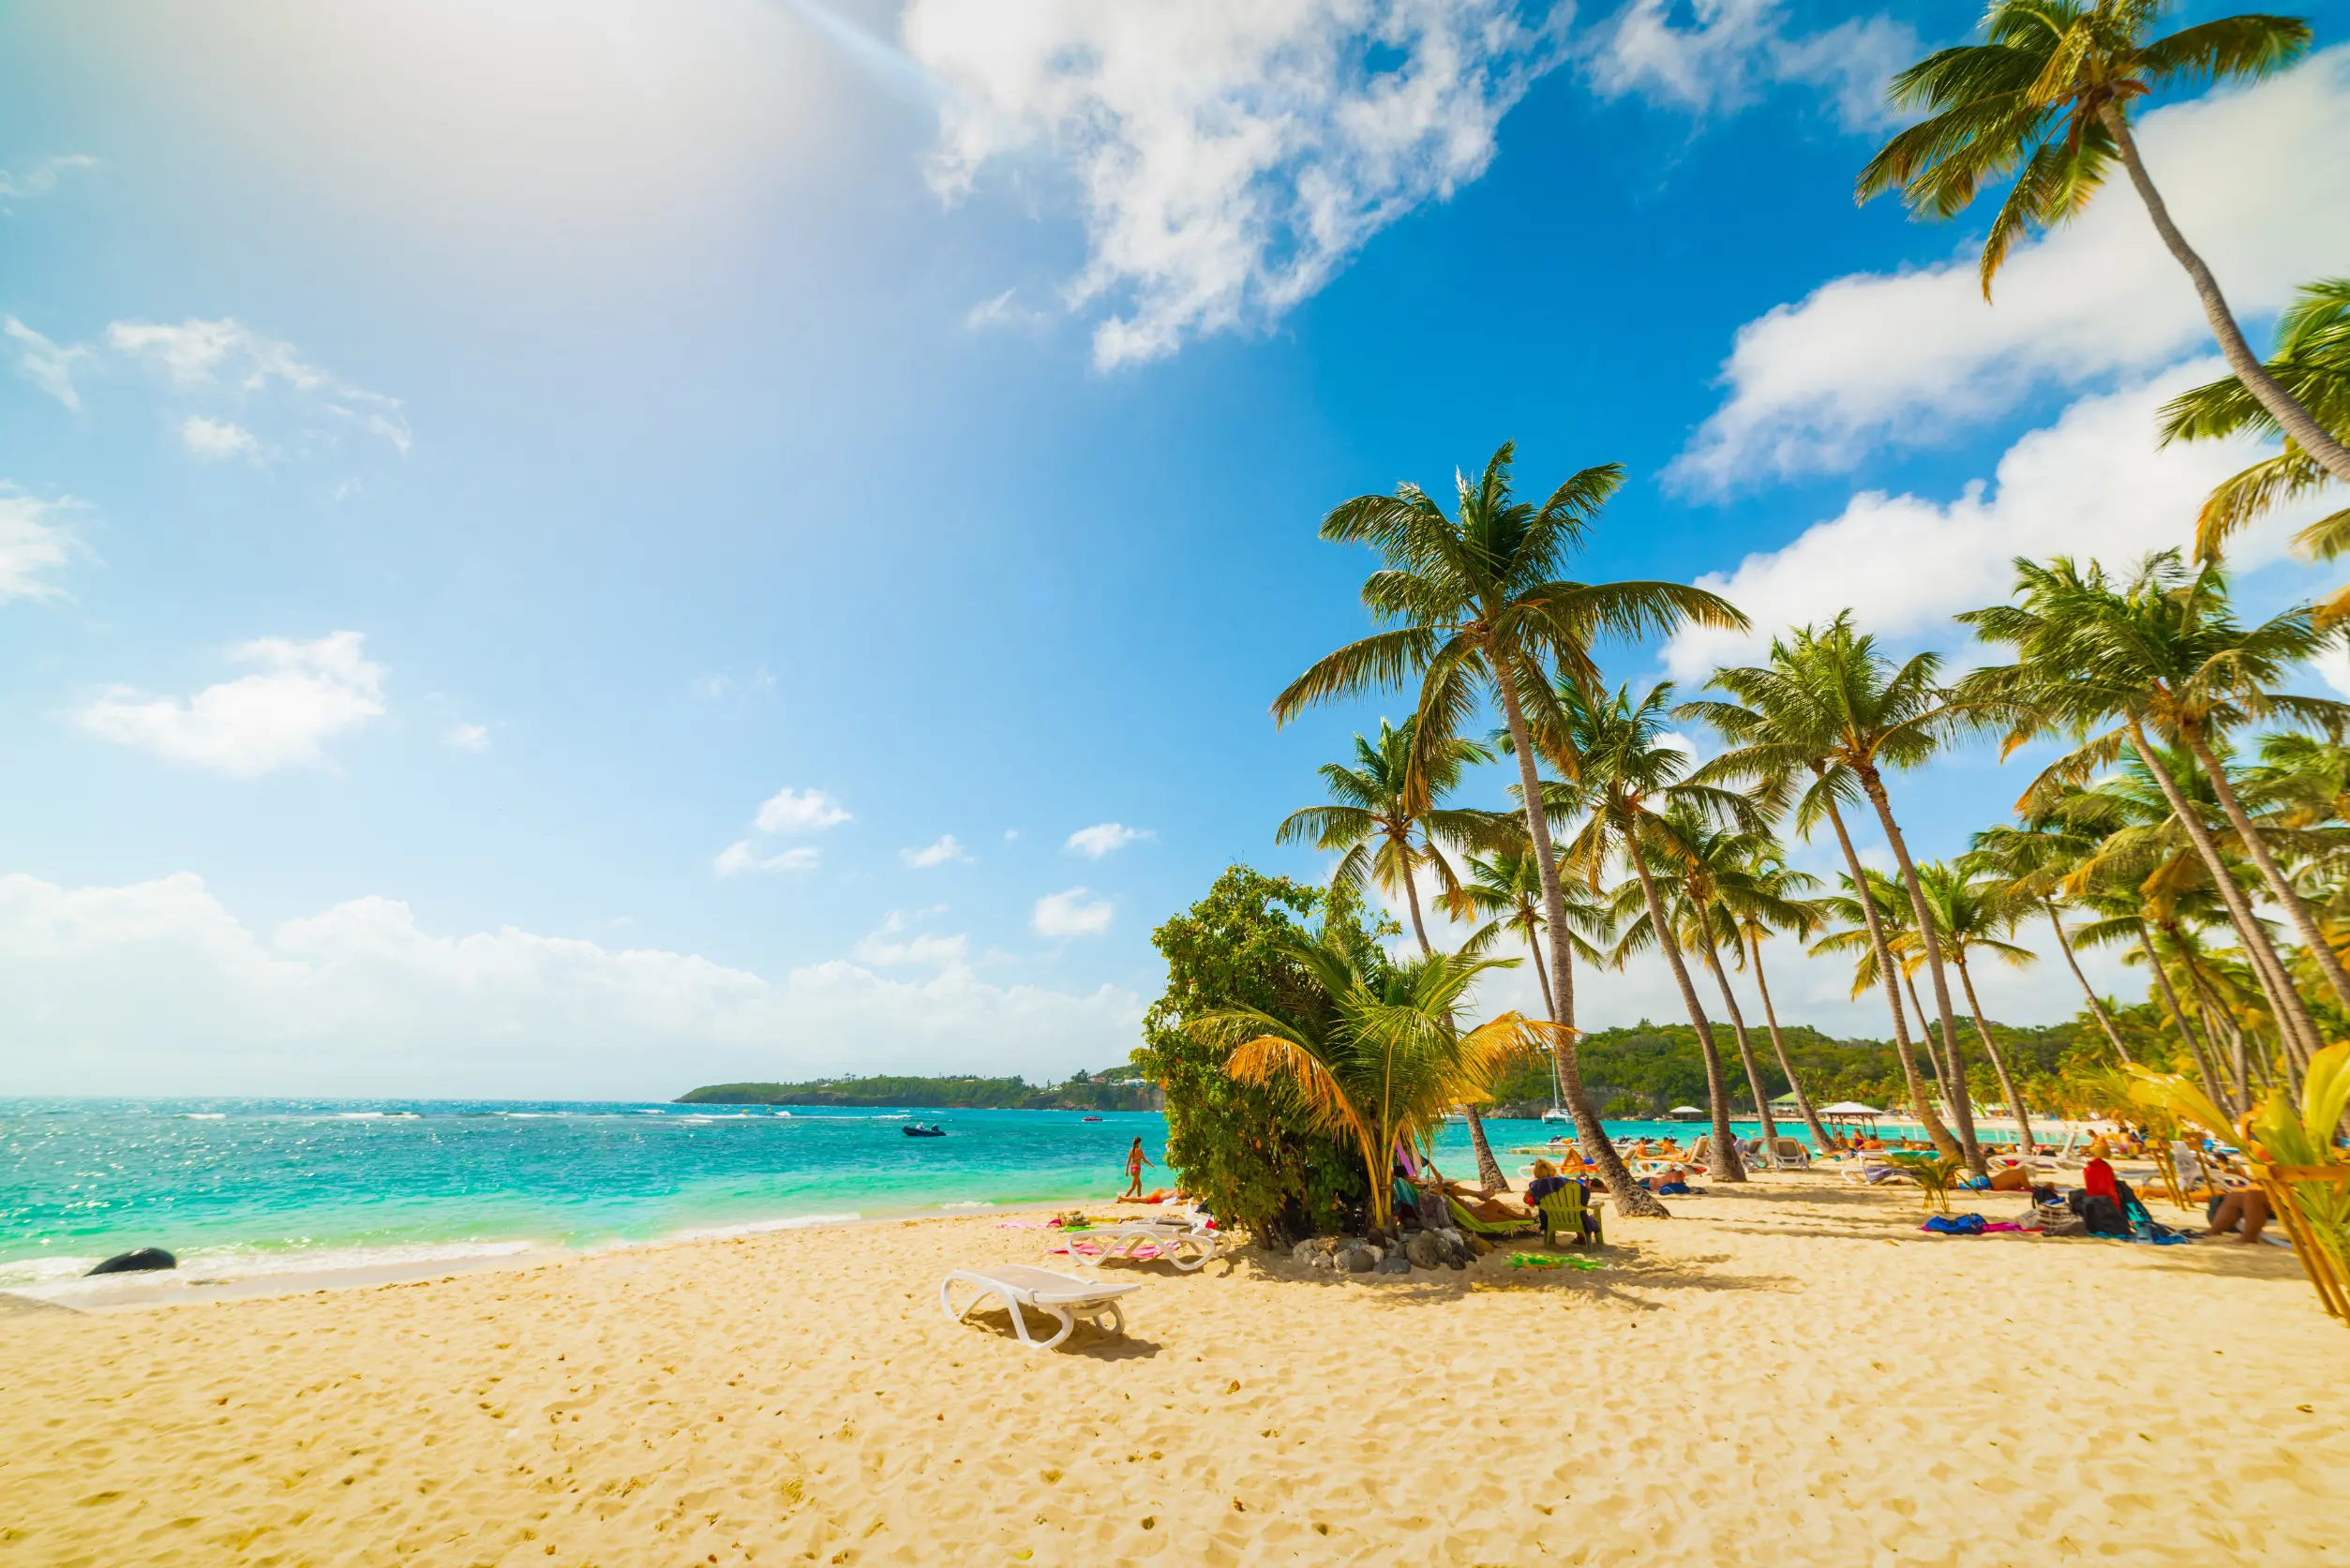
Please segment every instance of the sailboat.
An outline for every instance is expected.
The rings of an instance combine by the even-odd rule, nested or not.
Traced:
[[[1541,1121],[1545,1123],[1572,1123],[1572,1114],[1564,1111],[1563,1104],[1563,1084],[1556,1048],[1552,1047],[1549,1053],[1552,1056],[1554,1100],[1553,1106],[1542,1113]]]

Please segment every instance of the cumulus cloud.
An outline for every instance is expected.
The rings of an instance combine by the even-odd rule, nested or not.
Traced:
[[[911,931],[909,918],[901,911],[892,911],[878,929],[861,939],[850,954],[856,962],[878,967],[962,965],[966,963],[967,942],[964,933],[946,935]]]
[[[1669,0],[1633,0],[1598,28],[1584,49],[1584,72],[1595,91],[1604,97],[1637,96],[1699,114],[1725,112],[1749,106],[1774,85],[1803,85],[1825,90],[1840,125],[1856,131],[1882,129],[1890,123],[1884,90],[1891,76],[1919,56],[1919,40],[1908,26],[1882,16],[1849,18],[1821,32],[1798,35],[1779,0],[1694,0],[1684,8]]]
[[[951,862],[969,862],[972,859],[961,846],[953,834],[949,832],[929,845],[919,848],[906,848],[899,851],[900,859],[910,868],[926,869]]]
[[[1763,479],[1845,469],[1883,442],[1927,443],[2004,412],[2035,386],[2088,387],[2155,369],[2209,345],[2208,330],[2188,280],[2161,244],[2128,183],[2117,174],[2080,220],[2015,250],[1998,280],[1995,306],[1981,299],[1972,241],[1949,262],[1922,270],[1842,276],[1741,328],[1722,377],[1729,394],[1670,470],[1678,484],[1716,493]],[[2139,131],[2147,160],[2177,219],[2211,264],[2239,316],[2253,319],[2281,307],[2296,285],[2340,268],[2350,248],[2350,157],[2310,157],[2311,149],[2350,146],[2350,47],[2340,47],[2261,85],[2162,108],[2145,116]]]
[[[787,786],[761,804],[756,815],[756,825],[761,832],[780,834],[821,830],[852,820],[851,814],[825,792],[816,789],[797,791]]]
[[[1189,336],[1269,322],[1320,289],[1372,234],[1415,208],[1479,177],[1492,157],[1497,123],[1556,58],[1564,7],[1530,21],[1508,0],[1225,0],[1106,6],[1088,0],[1010,0],[981,7],[952,0],[911,0],[901,24],[910,56],[945,87],[933,181],[944,197],[961,197],[989,164],[1033,154],[1057,162],[1075,184],[1085,211],[1089,260],[1067,291],[1071,308],[1108,310],[1094,328],[1094,360],[1103,368],[1165,356]]]
[[[1156,838],[1153,830],[1130,828],[1114,821],[1095,825],[1074,831],[1066,841],[1065,849],[1075,851],[1098,859],[1136,842]]]
[[[449,727],[442,735],[443,743],[453,748],[476,753],[486,752],[491,746],[491,736],[487,727],[480,724],[459,723]]]
[[[772,855],[762,855],[751,840],[741,840],[729,844],[713,859],[713,870],[719,877],[730,877],[748,873],[801,873],[815,870],[820,862],[820,850],[813,846],[792,847]]]
[[[70,500],[45,500],[26,494],[14,485],[0,481],[0,604],[17,599],[52,596],[60,592],[48,575],[63,568],[77,546],[69,529],[54,518],[75,506]]]
[[[80,411],[82,406],[74,377],[78,366],[96,358],[95,351],[86,345],[61,346],[10,314],[0,318],[0,332],[22,346],[18,357],[18,372],[70,411]]]
[[[39,197],[51,193],[67,172],[97,168],[98,160],[90,155],[50,155],[35,160],[21,170],[0,170],[0,205],[9,201]]]
[[[199,415],[190,415],[182,422],[179,429],[183,443],[192,455],[205,460],[219,460],[258,455],[259,443],[251,432],[232,422],[217,420]]]
[[[0,985],[11,1023],[0,1038],[0,1077],[17,1093],[289,1094],[666,1098],[697,1083],[800,1078],[838,1071],[1022,1070],[1043,1082],[1129,1050],[1143,1009],[1140,997],[1113,986],[1082,994],[981,983],[967,967],[950,964],[925,981],[892,979],[844,960],[794,968],[774,979],[683,952],[618,948],[511,928],[448,936],[425,931],[403,902],[364,897],[263,932],[245,924],[190,874],[127,886],[67,889],[22,874],[0,875]]]
[[[2192,362],[2133,387],[2080,400],[2051,426],[2023,437],[2000,458],[1991,483],[1974,482],[1948,502],[1873,491],[1857,495],[1836,517],[1814,525],[1780,549],[1748,555],[1735,569],[1697,579],[1745,610],[1754,624],[1750,634],[1696,628],[1677,635],[1664,650],[1667,668],[1678,680],[1700,682],[1717,666],[1759,654],[1789,625],[1819,622],[1852,607],[1866,629],[1896,636],[1928,632],[1947,648],[1961,638],[1949,615],[2007,598],[2013,557],[2070,554],[2124,567],[2150,550],[2178,545],[2192,536],[2194,515],[2211,486],[2261,455],[2251,440],[2155,445],[2154,410],[2186,387],[2225,373],[2222,361]],[[2231,548],[2232,562],[2245,568],[2275,559],[2286,535],[2318,509],[2313,501],[2282,511]]]
[[[382,666],[364,657],[362,633],[343,631],[311,642],[265,637],[233,649],[231,659],[254,667],[254,674],[202,689],[190,698],[146,697],[127,687],[112,687],[75,714],[78,726],[99,738],[233,777],[253,778],[289,766],[322,764],[324,742],[384,713]]]
[[[1115,914],[1111,903],[1090,897],[1087,889],[1082,886],[1039,898],[1033,910],[1032,922],[1036,932],[1048,937],[1062,938],[1100,934],[1109,930]]]
[[[291,344],[267,337],[232,319],[205,320],[191,318],[175,324],[120,320],[108,325],[105,340],[116,352],[155,365],[173,388],[186,393],[219,389],[249,395],[277,391],[294,396],[303,407],[383,440],[403,456],[411,451],[413,438],[398,399],[361,388],[307,361]]]

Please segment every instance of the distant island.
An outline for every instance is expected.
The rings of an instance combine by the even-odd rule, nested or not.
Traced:
[[[1160,1108],[1156,1086],[1135,1076],[1132,1068],[1121,1067],[1099,1073],[1077,1073],[1061,1084],[1034,1086],[1020,1077],[995,1078],[973,1076],[848,1076],[797,1083],[744,1083],[697,1087],[678,1098],[676,1103],[979,1109],[1149,1111]]]

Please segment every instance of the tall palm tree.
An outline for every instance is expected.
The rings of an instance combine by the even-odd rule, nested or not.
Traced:
[[[1394,496],[1362,495],[1335,507],[1321,526],[1325,541],[1372,545],[1385,561],[1362,589],[1364,604],[1387,628],[1321,658],[1274,700],[1273,714],[1283,723],[1313,704],[1418,680],[1415,754],[1429,754],[1462,733],[1485,700],[1497,704],[1515,744],[1527,829],[1543,885],[1545,918],[1552,931],[1567,921],[1534,750],[1533,724],[1560,730],[1553,678],[1593,687],[1600,680],[1593,649],[1599,640],[1669,634],[1686,625],[1744,628],[1744,617],[1716,595],[1673,582],[1579,583],[1555,575],[1583,545],[1624,471],[1620,464],[1600,465],[1573,474],[1539,505],[1517,500],[1509,484],[1515,446],[1504,442],[1477,477],[1459,476],[1455,517],[1415,485],[1402,485]],[[1561,1073],[1584,1157],[1597,1166],[1621,1212],[1663,1216],[1665,1207],[1631,1180],[1585,1094],[1572,1042],[1561,1041]],[[1564,994],[1560,944],[1551,944],[1553,988]],[[1581,767],[1572,755],[1551,754],[1551,761],[1570,779]]]
[[[1777,930],[1790,931],[1800,942],[1825,917],[1821,904],[1801,896],[1817,887],[1817,878],[1786,866],[1774,844],[1759,855],[1744,873],[1744,885],[1758,897],[1734,900],[1729,908],[1738,935],[1744,945],[1779,1067],[1802,1117],[1820,1150],[1836,1146],[1820,1119],[1790,1059],[1767,981],[1762,953],[1764,940]]]
[[[2113,584],[2093,560],[2086,571],[2063,557],[2044,565],[2017,560],[2017,602],[1959,615],[1984,641],[2013,649],[2015,665],[1972,672],[1961,686],[2004,707],[2011,717],[2009,749],[2046,730],[2069,731],[2082,743],[2040,776],[2047,784],[2075,782],[2128,747],[2136,752],[2206,862],[2248,952],[2266,965],[2277,1006],[2290,1018],[2308,1053],[2321,1044],[2305,1005],[2225,868],[2220,846],[2147,732],[2155,730],[2191,752],[2240,844],[2276,900],[2301,933],[2342,1005],[2350,1008],[2350,975],[2319,932],[2313,912],[2282,869],[2238,797],[2218,754],[2228,731],[2249,722],[2277,716],[2341,728],[2350,721],[2350,706],[2280,692],[2279,686],[2326,641],[2305,605],[2253,627],[2244,627],[2228,608],[2224,575],[2215,567],[2187,568],[2174,550],[2149,555],[2129,580]],[[2092,733],[2118,719],[2119,727]]]
[[[1365,1164],[1370,1226],[1384,1232],[1393,1229],[1391,1168],[1400,1143],[1428,1142],[1452,1105],[1489,1098],[1495,1076],[1556,1028],[1509,1012],[1466,1033],[1455,1022],[1465,992],[1485,972],[1514,963],[1435,953],[1412,962],[1364,968],[1342,942],[1294,935],[1287,944],[1291,955],[1328,995],[1329,1008],[1312,1016],[1286,1020],[1250,1008],[1205,1015],[1185,1026],[1202,1040],[1232,1050],[1225,1070],[1241,1083],[1261,1086],[1288,1083],[1319,1130],[1354,1147]]]
[[[1415,719],[1395,727],[1383,718],[1376,741],[1355,735],[1355,767],[1326,763],[1319,770],[1334,803],[1295,811],[1277,829],[1276,843],[1310,842],[1319,851],[1340,854],[1332,886],[1358,892],[1367,880],[1405,900],[1422,955],[1431,953],[1414,868],[1423,866],[1435,874],[1441,889],[1449,892],[1458,883],[1442,849],[1460,851],[1479,844],[1489,829],[1487,814],[1468,809],[1443,809],[1440,804],[1470,764],[1491,761],[1490,754],[1474,741],[1457,739],[1431,749],[1424,790],[1409,788]]]
[[[2230,477],[2212,492],[2198,515],[2195,548],[2199,560],[2217,561],[2225,538],[2281,502],[2320,490],[2331,475],[2292,439],[2242,383],[2231,376],[2189,390],[2161,410],[2162,441],[2227,438],[2238,434],[2284,439],[2284,450]],[[2350,276],[2307,284],[2278,320],[2276,351],[2265,364],[2271,377],[2339,439],[2350,440]],[[2302,528],[2293,541],[2303,552],[2320,560],[2332,560],[2350,547],[2350,506]],[[2350,605],[2350,594],[2338,592],[2321,608],[2335,619]]]
[[[1963,717],[1937,684],[1941,660],[1934,653],[1919,653],[1898,666],[1878,650],[1874,637],[1857,633],[1848,611],[1820,630],[1802,629],[1786,644],[1775,644],[1768,666],[1716,671],[1712,684],[1744,702],[1744,708],[1715,703],[1690,704],[1690,709],[1751,754],[1742,759],[1735,751],[1712,765],[1728,776],[1783,777],[1793,735],[1831,796],[1854,789],[1868,801],[1896,862],[1918,931],[1938,1013],[1948,1096],[1960,1156],[1979,1174],[1986,1168],[1973,1131],[1971,1108],[1943,959],[1913,859],[1891,805],[1883,770],[1913,769],[1930,759]]]
[[[1485,920],[1461,946],[1464,952],[1482,953],[1506,930],[1515,933],[1531,952],[1549,1018],[1571,1030],[1576,1029],[1574,960],[1579,952],[1589,962],[1602,962],[1586,933],[1606,933],[1608,912],[1578,883],[1563,888],[1569,923],[1564,933],[1570,948],[1559,963],[1567,980],[1564,993],[1553,992],[1542,938],[1547,930],[1539,872],[1522,830],[1521,818],[1503,818],[1516,832],[1516,844],[1466,859],[1467,876],[1440,901],[1447,914],[1459,920]]]
[[[1998,1079],[2023,1149],[2033,1146],[2027,1108],[1990,1029],[1971,978],[1969,956],[1987,954],[2017,968],[2035,963],[2037,955],[2010,940],[2015,918],[1997,884],[1972,878],[1950,866],[1932,861],[1919,870],[1938,938],[1957,971],[1976,1031]]]
[[[2088,999],[2088,1005],[2121,1064],[2131,1063],[2131,1053],[2104,1003],[2087,979],[2063,921],[2058,894],[2067,874],[2096,852],[2096,839],[2043,812],[2026,817],[2019,826],[1998,825],[1972,834],[1969,850],[1958,862],[1969,874],[1995,877],[2001,883],[2000,896],[2013,910],[2033,909],[2046,918],[2069,969]]]
[[[1856,1001],[1874,986],[1884,991],[1894,1029],[1895,1054],[1915,1117],[1944,1158],[1962,1158],[1956,1141],[1940,1118],[1915,1060],[1893,948],[1910,920],[1905,893],[1889,875],[1861,867],[1856,858],[1847,857],[1853,870],[1840,878],[1846,893],[1828,896],[1819,902],[1829,916],[1849,920],[1848,930],[1824,932],[1806,950],[1814,956],[1849,955],[1856,967],[1850,996]],[[1934,1048],[1930,1028],[1927,1033],[1927,1057],[1933,1065]],[[1938,1083],[1944,1069],[1932,1067]]]
[[[2118,157],[2163,243],[2188,275],[2231,371],[2294,441],[2333,476],[2350,484],[2350,452],[2279,383],[2250,349],[2212,274],[2174,222],[2140,156],[2129,121],[2134,102],[2158,87],[2264,77],[2304,53],[2313,33],[2300,18],[2250,14],[2218,19],[2154,37],[2164,0],[1995,0],[1984,17],[1985,41],[1939,51],[1893,77],[1888,96],[1896,106],[1927,110],[1930,117],[1894,136],[1868,163],[1857,180],[1856,196],[1864,202],[1898,187],[1912,212],[1947,219],[1970,205],[1982,187],[2013,172],[2014,179],[1986,238],[1979,270],[1984,296],[2013,246],[2029,231],[2062,224],[2086,207]]]
[[[1594,888],[1611,861],[1621,859],[1634,875],[1654,940],[1666,959],[1698,1038],[1707,1078],[1716,1181],[1741,1182],[1747,1179],[1730,1122],[1726,1076],[1711,1023],[1691,981],[1675,930],[1664,905],[1659,873],[1676,879],[1685,875],[1698,854],[1688,833],[1710,817],[1755,820],[1753,803],[1732,792],[1681,781],[1692,760],[1686,748],[1665,742],[1671,687],[1657,685],[1636,704],[1626,689],[1597,698],[1581,686],[1563,687],[1559,694],[1568,743],[1581,761],[1581,783],[1590,794],[1591,812],[1566,851],[1566,859]]]
[[[2124,954],[2123,963],[2142,962],[2149,972],[2155,993],[2160,996],[2165,1015],[2209,1091],[2216,1098],[2225,1098],[2211,1042],[2191,1021],[2191,1011],[2181,998],[2157,944],[2158,932],[2176,953],[2186,933],[2186,919],[2174,905],[2156,918],[2156,907],[2124,894],[2103,894],[2087,900],[2092,907],[2107,911],[2102,918],[2084,924],[2076,938],[2085,947],[2130,943],[2135,954]]]

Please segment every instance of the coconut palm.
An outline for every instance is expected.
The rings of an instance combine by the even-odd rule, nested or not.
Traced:
[[[1575,1033],[1574,957],[1578,952],[1595,963],[1601,957],[1582,933],[1606,930],[1607,912],[1577,884],[1564,889],[1570,923],[1564,933],[1568,949],[1559,963],[1566,982],[1564,996],[1554,993],[1542,943],[1544,927],[1539,871],[1523,835],[1521,818],[1496,814],[1496,829],[1504,823],[1516,828],[1516,844],[1467,859],[1468,876],[1440,900],[1448,914],[1458,920],[1485,919],[1460,947],[1463,954],[1483,954],[1506,932],[1515,932],[1530,951],[1549,1020]],[[1555,1106],[1564,1106],[1564,1086],[1556,1051],[1551,1052]]]
[[[1999,879],[1999,896],[2013,910],[2034,909],[2048,920],[2058,948],[2120,1063],[2129,1064],[2132,1055],[2103,1001],[2087,980],[2063,921],[2059,893],[2066,875],[2096,852],[2097,839],[2044,812],[2025,817],[2019,826],[1998,825],[1975,833],[1958,864],[1971,874]]]
[[[1423,866],[1435,874],[1441,889],[1449,892],[1458,883],[1442,849],[1459,851],[1480,843],[1489,828],[1487,813],[1440,807],[1469,765],[1492,760],[1482,745],[1461,739],[1435,748],[1426,761],[1429,771],[1419,799],[1406,785],[1413,756],[1414,719],[1395,727],[1383,718],[1376,742],[1355,735],[1355,767],[1328,763],[1319,769],[1334,803],[1296,810],[1280,825],[1276,843],[1308,842],[1320,851],[1340,854],[1332,886],[1357,892],[1368,879],[1388,894],[1404,896],[1421,953],[1431,953],[1414,869]]]
[[[1231,1049],[1225,1070],[1237,1081],[1258,1086],[1288,1085],[1319,1130],[1354,1147],[1365,1164],[1370,1228],[1385,1232],[1393,1229],[1391,1169],[1400,1144],[1429,1141],[1452,1105],[1488,1098],[1495,1077],[1528,1050],[1548,1041],[1556,1027],[1507,1012],[1466,1033],[1455,1022],[1466,991],[1483,973],[1516,963],[1438,953],[1402,963],[1365,965],[1340,941],[1293,935],[1288,952],[1328,995],[1327,1009],[1294,1021],[1248,1008],[1206,1015],[1185,1026],[1201,1040]]]
[[[2032,1141],[2026,1106],[1990,1029],[1971,978],[1970,956],[1990,956],[2017,968],[2026,967],[2037,960],[2034,952],[2009,940],[2015,919],[1998,882],[1975,879],[1943,863],[1930,862],[1920,867],[1920,878],[1941,946],[1956,969],[1976,1031],[1995,1071],[2023,1148],[2029,1150]]]
[[[1884,991],[1894,1027],[1895,1053],[1915,1116],[1939,1152],[1959,1158],[1957,1142],[1938,1115],[1913,1053],[1893,948],[1911,919],[1906,894],[1891,877],[1849,860],[1855,872],[1838,878],[1845,891],[1819,901],[1827,918],[1847,920],[1847,929],[1824,931],[1806,949],[1813,956],[1848,956],[1856,967],[1850,995],[1856,1001],[1874,986]],[[1933,1036],[1927,1029],[1927,1060],[1938,1083],[1945,1070],[1934,1062]]]
[[[1938,686],[1939,656],[1922,652],[1898,666],[1878,650],[1873,637],[1856,632],[1849,611],[1818,631],[1806,627],[1774,647],[1767,666],[1718,670],[1711,683],[1744,704],[1697,703],[1684,709],[1717,728],[1738,749],[1711,765],[1718,776],[1758,778],[1769,790],[1787,791],[1793,766],[1812,766],[1819,780],[1812,794],[1826,799],[1856,792],[1869,803],[1894,859],[1910,904],[1938,1013],[1948,1094],[1959,1153],[1978,1174],[1985,1169],[1973,1131],[1971,1109],[1943,959],[1909,849],[1892,808],[1883,771],[1914,768],[1930,759],[1965,716]]]
[[[1668,963],[1698,1038],[1707,1078],[1716,1181],[1746,1180],[1730,1121],[1726,1076],[1710,1020],[1691,981],[1674,926],[1666,910],[1659,879],[1684,877],[1699,854],[1689,833],[1712,818],[1759,825],[1753,803],[1734,792],[1682,782],[1692,759],[1687,748],[1666,741],[1672,688],[1662,683],[1635,703],[1625,688],[1600,698],[1579,686],[1562,686],[1558,694],[1568,745],[1580,761],[1580,783],[1589,793],[1590,811],[1564,857],[1594,889],[1609,865],[1620,859],[1634,874],[1652,934]]]
[[[1925,110],[1930,117],[1894,136],[1864,167],[1855,191],[1863,202],[1898,187],[1911,212],[1947,219],[1970,205],[1983,185],[2015,176],[1986,237],[1979,270],[1984,298],[2011,248],[2028,231],[2064,223],[2085,208],[2118,157],[2163,243],[2187,273],[2231,371],[2299,448],[2338,479],[2350,483],[2350,453],[2270,374],[2250,349],[2210,270],[2178,229],[2141,157],[2129,122],[2135,102],[2156,88],[2266,76],[2297,59],[2309,46],[2312,29],[2298,18],[2250,14],[2216,19],[2156,37],[2152,32],[2167,8],[2162,0],[1994,0],[1984,18],[1984,42],[1941,50],[1893,77],[1888,96],[1895,106]]]
[[[1567,919],[1534,753],[1532,726],[1560,729],[1552,679],[1597,685],[1596,642],[1669,634],[1686,625],[1743,628],[1745,619],[1718,596],[1673,582],[1579,583],[1555,575],[1586,543],[1603,506],[1622,482],[1622,465],[1600,465],[1572,475],[1538,505],[1518,500],[1509,485],[1515,447],[1505,442],[1475,478],[1459,477],[1457,517],[1414,485],[1403,485],[1394,496],[1364,495],[1342,503],[1326,515],[1320,532],[1326,541],[1369,544],[1385,559],[1363,588],[1363,603],[1386,628],[1321,658],[1274,700],[1273,715],[1283,723],[1313,704],[1415,680],[1420,684],[1414,751],[1429,755],[1464,731],[1484,701],[1496,703],[1515,743],[1522,809],[1543,888],[1545,921],[1559,931]],[[1571,1042],[1561,1042],[1561,1074],[1584,1156],[1596,1165],[1624,1213],[1664,1215],[1664,1206],[1633,1184],[1585,1095]],[[1551,944],[1553,990],[1564,994],[1561,944]],[[1580,769],[1577,758],[1553,754],[1552,763],[1570,778]]]
[[[2160,413],[2163,441],[2218,439],[2242,434],[2284,441],[2284,450],[2232,476],[2214,490],[2198,515],[2195,546],[2199,560],[2217,561],[2225,538],[2281,502],[2316,492],[2333,476],[2293,440],[2240,381],[2231,376],[2195,387],[2166,405]],[[2350,440],[2350,276],[2307,284],[2279,319],[2276,350],[2265,364],[2270,377],[2339,440]],[[2318,560],[2332,560],[2350,548],[2350,506],[2306,525],[2295,537],[2295,545]],[[2323,607],[2335,617],[2350,606],[2350,592],[2339,592]]]
[[[1802,896],[1817,887],[1817,878],[1786,866],[1774,844],[1758,855],[1743,873],[1744,886],[1759,897],[1732,899],[1728,905],[1737,934],[1743,942],[1761,1001],[1774,1053],[1799,1112],[1819,1150],[1836,1146],[1819,1118],[1790,1059],[1767,981],[1763,958],[1763,941],[1777,931],[1790,931],[1800,941],[1825,918],[1822,905]]]
[[[2208,1088],[2216,1097],[2225,1097],[2215,1047],[2197,1026],[2173,978],[2172,966],[2164,962],[2164,948],[2176,955],[2186,942],[2190,917],[2177,904],[2146,903],[2122,893],[2091,896],[2087,902],[2091,908],[2104,911],[2102,918],[2083,924],[2076,938],[2084,948],[2129,943],[2134,950],[2122,956],[2125,963],[2142,963],[2148,971],[2155,993],[2161,997],[2164,1013]]]
[[[2304,1003],[2225,867],[2219,844],[2160,754],[2149,729],[2190,751],[2238,839],[2273,897],[2301,933],[2341,1004],[2350,1008],[2350,975],[2319,932],[2314,913],[2284,873],[2241,801],[2218,754],[2230,729],[2271,716],[2342,728],[2350,720],[2350,706],[2281,692],[2283,682],[2325,643],[2309,606],[2301,605],[2249,628],[2230,612],[2224,576],[2216,567],[2188,568],[2175,550],[2149,555],[2131,577],[2115,584],[2093,560],[2085,571],[2064,557],[2045,565],[2017,560],[2017,602],[1959,615],[1984,641],[2014,650],[2018,663],[1968,675],[1963,689],[2004,706],[2011,718],[2008,748],[2050,730],[2070,732],[2081,744],[2044,771],[2035,788],[2075,782],[2129,748],[2136,752],[2208,868],[2248,952],[2266,967],[2279,1006],[2310,1053],[2320,1043]]]

